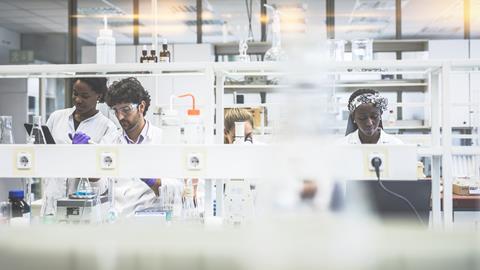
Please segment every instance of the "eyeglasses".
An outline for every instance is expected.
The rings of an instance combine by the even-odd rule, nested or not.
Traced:
[[[137,109],[138,109],[138,104],[132,103],[131,104],[123,106],[119,108],[111,107],[110,110],[116,115],[121,114],[125,116],[129,114],[133,111]]]

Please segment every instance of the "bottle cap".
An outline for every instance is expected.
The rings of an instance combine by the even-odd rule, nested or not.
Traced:
[[[22,190],[13,190],[9,191],[9,199],[17,199],[21,200],[24,199],[24,191]]]
[[[188,96],[192,98],[192,108],[187,111],[187,114],[190,116],[196,116],[200,115],[200,110],[196,109],[195,106],[195,98],[192,94],[188,93],[183,95],[177,96],[180,97],[186,97]]]

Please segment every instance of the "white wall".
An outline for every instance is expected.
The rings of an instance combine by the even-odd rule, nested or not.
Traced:
[[[429,59],[436,59],[449,60],[453,59],[462,60],[469,58],[469,40],[431,40],[429,43]],[[451,92],[450,97],[450,103],[467,103],[470,99],[470,85],[469,74],[461,74],[452,74],[450,78],[450,86],[449,88]],[[471,126],[470,111],[469,106],[453,106],[452,111],[453,115],[451,116],[452,126],[455,127],[466,127]]]
[[[28,104],[27,91],[27,79],[10,79],[2,78],[0,81],[0,115],[9,115],[13,116],[13,132],[14,138],[16,143],[26,143],[26,136],[25,131],[23,125],[27,120],[27,109]]]
[[[0,64],[8,64],[9,62],[9,51],[12,49],[20,49],[20,36],[18,33],[8,30],[4,28],[0,27]]]
[[[13,132],[15,143],[24,143],[26,139],[25,131],[23,125],[27,119],[27,83],[26,79],[0,79],[0,115],[9,115],[13,116]],[[8,191],[14,189],[23,189],[21,179],[10,179],[0,178],[0,201],[4,201],[8,200]]]

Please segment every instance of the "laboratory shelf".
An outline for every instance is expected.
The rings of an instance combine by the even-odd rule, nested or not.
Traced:
[[[356,81],[344,80],[337,80],[333,85],[337,87],[351,88],[354,87],[423,87],[428,86],[427,82],[422,79],[400,80],[389,80],[385,79],[383,80],[368,80],[362,81],[354,80]]]
[[[480,155],[480,147],[476,146],[455,146],[451,148],[451,153],[454,155]]]
[[[280,106],[283,104],[277,103],[248,103],[244,104],[232,104],[224,105],[224,108],[252,108],[265,107],[276,106]]]
[[[57,65],[48,64],[44,65],[0,65],[0,78],[62,78],[83,77],[108,76],[112,77],[119,76],[119,77],[131,75],[140,76],[147,76],[190,75],[204,75],[206,71],[212,68],[209,63],[157,63],[155,64],[80,64]]]
[[[225,85],[225,87],[223,87],[227,90],[228,89],[275,89],[288,88],[292,86],[287,85]]]
[[[433,147],[419,149],[419,155],[432,155],[432,204],[434,225],[449,228],[453,222],[452,217],[452,198],[450,193],[452,186],[452,155],[480,155],[480,147],[457,148],[452,146],[452,140],[458,135],[452,134],[452,108],[460,104],[441,103],[440,100],[450,100],[451,74],[480,72],[480,60],[387,60],[335,62],[331,61],[315,61],[305,63],[250,62],[210,63],[205,62],[193,63],[123,64],[106,65],[90,64],[62,65],[12,65],[0,66],[0,78],[67,78],[100,76],[104,77],[145,76],[206,76],[210,81],[205,93],[212,94],[211,101],[215,98],[215,111],[216,119],[223,119],[224,105],[223,101],[225,92],[280,92],[293,87],[288,86],[303,78],[326,84],[333,84],[341,92],[347,92],[356,88],[365,87],[380,88],[384,91],[418,92],[423,90],[425,97],[425,116],[430,115],[429,120],[418,125],[412,124],[389,126],[384,127],[388,129],[430,131],[430,142]],[[264,168],[279,168],[278,172],[288,174],[287,165],[278,160],[273,164],[269,163],[273,157],[281,157],[285,154],[278,149],[260,148],[251,145],[247,148],[223,147],[223,139],[222,132],[217,132],[215,140],[218,145],[192,146],[150,146],[140,149],[121,146],[59,146],[28,146],[22,145],[0,146],[0,177],[59,176],[119,176],[142,175],[146,177],[156,175],[161,172],[173,177],[186,176],[221,178],[237,177],[242,178],[264,176],[265,173],[278,173]],[[292,75],[293,81],[281,81],[273,85],[260,85],[259,81],[252,85],[225,85],[226,78],[238,76],[276,76],[280,78]],[[32,170],[13,170],[19,150],[33,151],[36,164]],[[117,170],[104,171],[100,169],[98,157],[105,149],[118,154]],[[193,152],[206,154],[205,167],[199,171],[186,170],[186,153]],[[393,80],[375,80],[382,74],[412,74],[411,79]],[[444,216],[440,212],[440,168],[442,168],[443,180],[446,191],[444,203]],[[311,146],[302,150],[312,154],[313,159],[318,158],[322,150]],[[215,125],[208,132],[213,134],[213,130],[223,130],[223,121],[215,121]],[[364,81],[359,82],[349,75],[366,75]],[[84,164],[92,163],[82,170],[72,164]],[[139,163],[137,156],[145,156],[145,162]],[[349,79],[337,80],[343,75],[348,75]],[[239,104],[239,106],[261,105],[259,104]],[[319,169],[318,162],[312,168]],[[246,166],[255,169],[245,171]],[[65,164],[66,159],[73,161]],[[411,105],[423,106],[419,103]],[[345,126],[337,128],[343,130]],[[226,163],[225,156],[229,157]]]

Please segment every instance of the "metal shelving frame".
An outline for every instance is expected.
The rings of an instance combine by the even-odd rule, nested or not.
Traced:
[[[430,104],[431,147],[418,149],[418,156],[432,157],[432,201],[433,225],[437,228],[451,228],[453,223],[452,198],[452,154],[480,154],[480,147],[458,148],[452,146],[451,104],[440,100],[450,100],[449,75],[453,72],[480,72],[480,60],[458,61],[420,61],[402,60],[395,61],[347,62],[328,62],[316,63],[311,69],[315,73],[335,74],[354,71],[379,68],[388,70],[388,74],[399,74],[424,72],[428,78],[427,83],[427,100]],[[217,120],[215,124],[216,133],[214,140],[216,144],[223,144],[223,118],[223,95],[225,91],[225,77],[232,75],[276,75],[283,76],[296,73],[289,69],[288,73],[283,65],[274,63],[181,63],[159,64],[127,64],[105,65],[88,64],[74,65],[46,65],[0,66],[0,78],[68,78],[84,76],[121,76],[175,76],[190,75],[207,76],[211,83],[211,89],[206,89],[205,93],[211,96],[211,106]],[[178,164],[173,167],[155,166],[151,163],[149,176],[163,168],[173,170],[171,175],[200,176],[215,179],[228,176],[242,177],[265,176],[265,167],[269,158],[276,153],[273,147],[263,146],[243,147],[212,145],[179,146],[162,146],[147,148],[136,146],[129,148],[118,146],[119,151],[132,152],[125,157],[132,162],[138,158],[133,154],[141,150],[153,158],[156,151],[166,151],[166,153],[197,151],[205,153],[216,153],[206,161],[208,170],[196,173],[187,172],[181,158],[170,160],[168,164]],[[52,154],[63,156],[63,160],[75,154],[92,156],[105,146],[88,146],[77,148],[74,152],[70,146],[46,146],[0,145],[0,164],[6,168],[13,165],[12,148],[30,147],[39,151],[38,158]],[[228,155],[232,166],[222,167],[213,163],[224,155]],[[47,164],[52,175],[62,175],[66,172],[56,164]],[[443,172],[444,200],[443,218],[440,207],[441,195],[440,186],[441,182],[440,166]],[[1,169],[1,177],[20,177],[11,170]],[[206,195],[206,209],[211,207],[211,194],[209,190]],[[247,173],[256,170],[244,170],[244,165],[259,169],[257,172]],[[167,155],[160,155],[159,162],[168,160]],[[213,136],[213,119],[208,132]],[[241,160],[248,155],[248,164]],[[80,171],[72,170],[74,174],[81,175]],[[233,173],[227,175],[225,168]],[[276,174],[277,170],[266,174]],[[27,176],[43,176],[33,174]],[[183,156],[176,153],[177,157]],[[212,215],[208,211],[207,216]],[[224,183],[219,180],[218,184]]]

